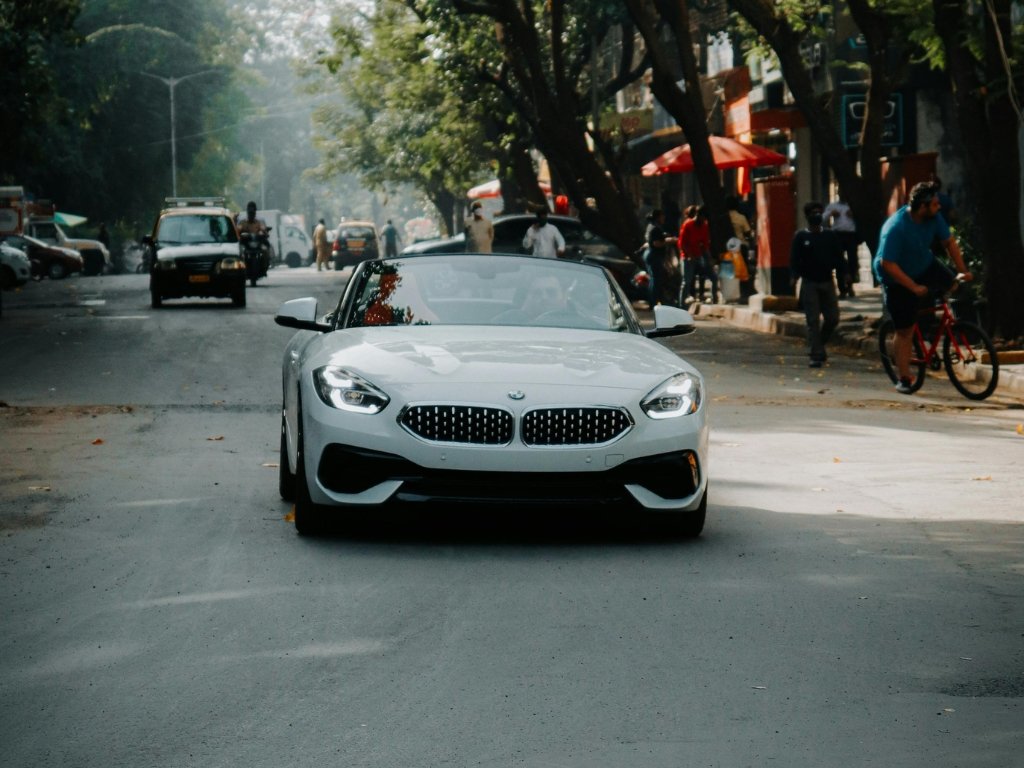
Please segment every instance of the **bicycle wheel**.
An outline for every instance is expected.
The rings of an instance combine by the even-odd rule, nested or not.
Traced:
[[[885,371],[895,385],[898,381],[898,370],[893,351],[895,335],[895,328],[891,318],[886,318],[881,323],[878,336],[880,357]],[[913,337],[911,364],[911,391],[917,391],[923,385],[926,368],[924,361],[925,356],[916,333]]]
[[[951,382],[962,395],[973,400],[982,400],[991,395],[997,387],[999,368],[997,354],[989,336],[982,328],[968,321],[956,321],[943,340],[943,357],[946,370]]]

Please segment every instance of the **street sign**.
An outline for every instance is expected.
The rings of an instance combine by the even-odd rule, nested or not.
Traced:
[[[843,94],[841,102],[841,128],[845,148],[850,148],[859,146],[867,106],[865,93]],[[903,97],[901,93],[892,93],[886,104],[882,133],[882,146],[899,146],[903,144],[904,130]]]

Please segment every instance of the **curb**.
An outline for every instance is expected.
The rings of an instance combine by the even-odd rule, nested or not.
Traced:
[[[806,339],[806,324],[802,313],[790,310],[777,312],[761,309],[764,297],[754,295],[749,306],[726,304],[713,305],[696,303],[690,306],[689,311],[694,317],[719,319],[733,326],[757,332]],[[877,339],[875,331],[881,319],[881,297],[877,292],[869,292],[851,300],[840,300],[840,322],[829,345],[877,355]],[[1024,399],[1024,354],[1012,351],[1006,353],[1006,359],[1001,361],[998,386],[995,394]]]

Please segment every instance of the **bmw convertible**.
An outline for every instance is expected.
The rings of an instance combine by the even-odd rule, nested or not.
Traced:
[[[654,308],[654,328],[644,328],[611,274],[597,265],[524,256],[461,254],[403,256],[358,264],[337,305],[321,316],[314,297],[284,302],[274,321],[297,330],[284,351],[279,485],[282,498],[295,503],[295,524],[300,534],[316,534],[332,521],[388,509],[494,505],[634,515],[655,521],[686,537],[700,535],[706,516],[708,434],[705,383],[698,370],[653,339],[693,332],[694,320],[685,310],[661,305]]]

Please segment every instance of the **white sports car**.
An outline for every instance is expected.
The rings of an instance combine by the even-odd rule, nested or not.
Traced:
[[[700,535],[706,514],[708,433],[704,381],[696,369],[651,338],[693,332],[693,317],[679,308],[656,306],[654,329],[645,331],[619,287],[604,268],[579,262],[519,256],[447,254],[411,256],[365,262],[357,266],[335,310],[319,319],[316,299],[302,297],[282,304],[275,319],[279,325],[298,329],[284,353],[280,473],[280,495],[295,503],[295,525],[301,534],[315,533],[333,517],[394,504],[407,505],[427,502],[630,509],[662,520],[684,535]]]

